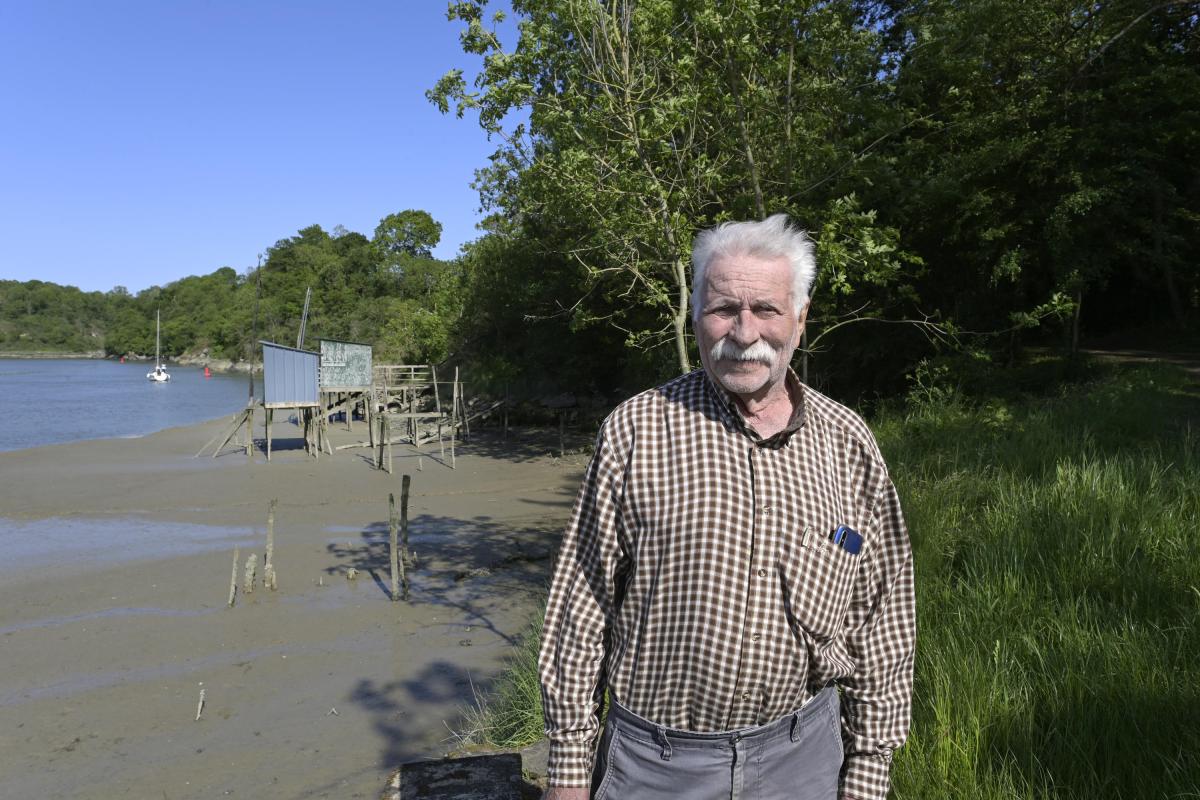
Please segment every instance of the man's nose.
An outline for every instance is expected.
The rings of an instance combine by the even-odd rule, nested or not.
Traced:
[[[741,309],[729,334],[735,343],[742,347],[749,346],[759,339],[757,320],[752,311],[748,309]]]

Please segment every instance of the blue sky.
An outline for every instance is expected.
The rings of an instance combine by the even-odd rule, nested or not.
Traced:
[[[133,292],[228,265],[243,273],[268,246],[313,223],[331,231],[337,224],[370,236],[381,217],[406,208],[427,209],[444,227],[437,257],[452,258],[463,243],[477,237],[478,195],[469,185],[494,148],[473,117],[441,116],[423,93],[450,67],[474,68],[478,61],[461,53],[457,37],[461,24],[445,20],[446,0],[257,1],[253,0],[74,0],[5,0],[0,3],[0,279],[38,279],[100,291],[123,285]],[[507,21],[504,42],[511,47],[516,26]]]

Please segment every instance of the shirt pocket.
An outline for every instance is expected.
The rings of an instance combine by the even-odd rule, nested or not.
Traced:
[[[834,544],[830,537],[832,530],[811,529],[808,537],[800,533],[782,546],[780,560],[783,598],[786,613],[794,634],[825,643],[838,635],[846,615],[854,582],[861,565],[862,554],[855,555]]]

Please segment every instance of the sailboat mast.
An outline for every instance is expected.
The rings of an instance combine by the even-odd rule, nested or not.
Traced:
[[[155,364],[156,368],[161,365],[160,348],[160,310],[156,310],[156,355]]]

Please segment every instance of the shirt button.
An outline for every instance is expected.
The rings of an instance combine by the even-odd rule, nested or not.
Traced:
[[[759,569],[757,573],[757,574],[760,578],[762,577],[766,577],[767,575],[767,570],[765,569]]]
[[[761,637],[761,635],[756,633],[752,635],[752,640],[756,642],[760,641]]]
[[[743,692],[742,697],[743,700],[749,700],[751,696],[751,693],[747,691],[748,692]]]

